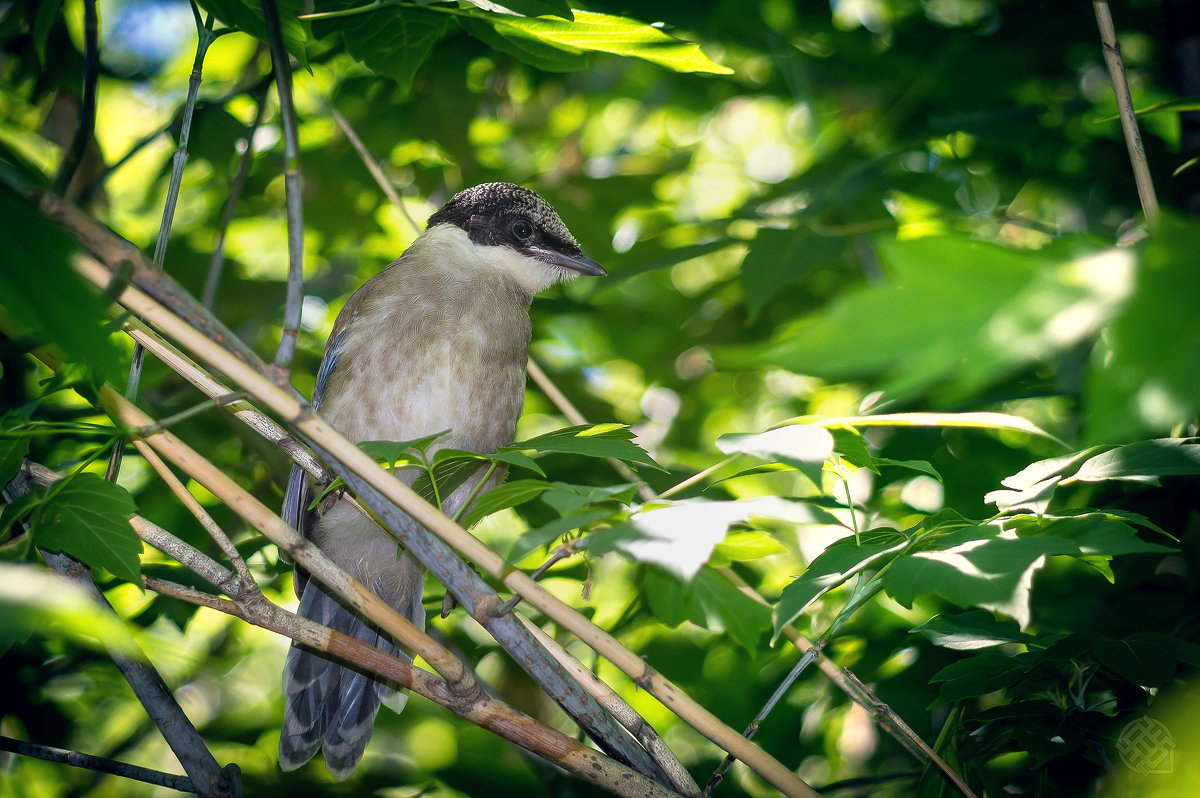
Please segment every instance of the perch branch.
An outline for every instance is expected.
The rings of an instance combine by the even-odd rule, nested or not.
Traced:
[[[673,794],[630,770],[486,694],[456,692],[446,681],[414,666],[411,662],[278,607],[256,590],[246,590],[235,574],[164,529],[135,514],[129,518],[132,528],[144,542],[169,555],[234,599],[230,600],[165,580],[143,577],[146,587],[161,594],[226,613],[370,671],[442,705],[459,716],[561,766],[564,770],[618,795],[666,798]],[[61,475],[35,463],[26,463],[24,469],[33,485],[48,486],[61,479]]]
[[[391,475],[288,393],[283,391],[259,373],[234,358],[138,290],[128,285],[121,294],[120,302],[135,313],[150,320],[213,367],[225,372],[239,386],[296,427],[318,451],[330,454],[333,461],[343,464],[340,473],[366,504],[387,520],[397,507],[477,564],[602,654],[692,726],[749,765],[786,794],[812,796],[812,790],[783,765],[738,734],[648,666],[641,658],[519,571],[508,570],[505,561]],[[97,264],[82,259],[75,265],[90,281],[104,286],[109,280],[109,272]],[[493,591],[490,597],[469,596],[472,605],[479,597],[499,602]],[[421,543],[409,534],[404,543]],[[471,610],[463,595],[458,596],[461,604]]]

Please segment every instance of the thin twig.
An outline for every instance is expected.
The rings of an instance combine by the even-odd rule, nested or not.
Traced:
[[[143,457],[177,497],[193,515],[230,561],[242,582],[244,590],[258,591],[259,589],[241,554],[228,536],[149,445],[143,440],[134,440],[134,445]]]
[[[301,173],[296,111],[293,103],[290,60],[284,44],[276,0],[261,0],[274,72],[284,144],[285,164],[284,168],[289,265],[283,328],[274,360],[276,384],[286,385],[297,342],[302,310],[303,254],[303,221]]]
[[[224,263],[224,255],[227,232],[235,214],[237,205],[244,188],[254,157],[254,137],[262,122],[266,107],[266,95],[270,84],[264,84],[256,96],[257,111],[246,138],[246,150],[242,153],[235,176],[218,224],[217,240],[210,258],[209,266],[202,294],[201,303],[205,308],[212,309],[219,286]]]
[[[1103,53],[1111,81],[1140,200],[1150,233],[1157,232],[1160,220],[1160,211],[1130,93],[1127,75],[1109,6],[1107,0],[1094,0],[1093,6],[1102,42]]]
[[[673,486],[657,494],[655,498],[663,499],[680,492],[702,481],[737,459],[738,455],[732,455],[701,471]]]
[[[65,195],[94,135],[97,103],[97,87],[99,71],[98,21],[97,0],[84,0],[85,58],[83,88],[78,120],[72,140],[54,182],[54,191],[61,195]]]
[[[806,668],[819,657],[822,646],[818,644],[804,652],[801,658],[775,690],[759,712],[747,727],[743,734],[748,739],[753,739],[762,723]],[[702,794],[703,798],[708,798],[724,778],[734,761],[733,757],[727,756],[721,765],[714,773],[705,787]]]
[[[177,775],[74,751],[17,740],[7,737],[0,736],[0,750],[16,754],[64,764],[101,773],[119,776],[123,778],[189,793],[197,792],[191,780],[185,776]]]
[[[349,124],[345,118],[336,108],[331,108],[331,115],[351,143],[366,168],[377,184],[415,232],[419,234],[422,229],[412,218],[405,207],[401,198],[365,145]]]
[[[193,5],[197,31],[197,46],[182,119],[178,146],[173,155],[172,171],[153,257],[153,268],[161,272],[164,266],[166,251],[183,176],[184,169],[188,159],[188,146],[194,111],[202,78],[203,62],[208,49],[217,36],[213,31],[214,17],[209,13],[205,22],[201,23],[197,8]],[[135,344],[127,379],[125,397],[131,401],[135,399],[138,392],[145,354],[140,345]],[[109,460],[105,479],[115,481],[120,472],[124,446],[118,443],[114,448]]]
[[[663,768],[671,779],[671,786],[683,796],[697,796],[700,789],[686,769],[651,726],[610,687],[557,642],[527,618],[518,615],[519,620],[552,655],[623,725],[630,731]]]

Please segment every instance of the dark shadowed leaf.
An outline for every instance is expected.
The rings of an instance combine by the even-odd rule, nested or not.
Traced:
[[[955,615],[939,615],[912,630],[913,633],[922,635],[938,646],[956,650],[971,650],[987,648],[1007,643],[1026,642],[1035,639],[1021,631],[1015,622],[1005,619],[997,619],[990,613],[980,610],[973,610]]]
[[[48,500],[40,516],[40,522],[33,531],[36,545],[52,551],[63,551],[91,566],[103,568],[120,578],[140,585],[140,556],[142,544],[127,520],[136,511],[136,505],[126,490],[94,474],[84,473],[74,477]]]
[[[374,71],[395,81],[405,94],[411,90],[414,78],[450,25],[450,20],[446,15],[418,8],[390,6],[376,11],[314,22],[314,32],[324,36],[334,33],[340,33],[350,54]],[[318,3],[317,10],[332,10],[360,5],[353,0],[337,0],[326,8],[324,3]]]
[[[1025,661],[1020,657],[1011,657],[992,652],[986,652],[946,666],[931,678],[931,682],[943,682],[935,706],[989,693],[1015,684],[1023,675],[1026,669]]]
[[[210,12],[225,25],[244,32],[264,42],[268,41],[267,31],[260,2],[256,0],[197,0],[199,5]],[[297,18],[297,14],[304,13],[306,6],[302,0],[277,0],[282,35],[286,50],[304,67],[308,68],[307,51],[308,33],[306,25]],[[316,10],[328,10],[323,3],[318,3]]]
[[[833,544],[814,560],[800,577],[784,588],[774,609],[774,626],[776,639],[783,627],[791,623],[810,607],[816,600],[855,574],[881,565],[891,556],[903,550],[908,542],[890,543],[865,543],[857,546],[851,537]]]

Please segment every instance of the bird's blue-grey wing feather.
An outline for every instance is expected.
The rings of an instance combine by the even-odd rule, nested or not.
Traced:
[[[290,472],[281,512],[282,519],[298,531],[306,538],[310,538],[313,527],[317,520],[316,510],[309,508],[314,496],[313,488],[300,466],[293,465]],[[331,340],[318,371],[311,407],[314,411],[318,410],[323,399],[326,387],[341,355],[341,345],[345,337],[345,327]],[[302,595],[308,580],[308,574],[297,566],[294,570],[294,591],[299,599]]]

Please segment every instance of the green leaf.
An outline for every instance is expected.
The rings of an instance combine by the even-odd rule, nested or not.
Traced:
[[[126,490],[94,474],[83,473],[75,476],[48,499],[40,515],[40,520],[33,532],[35,543],[40,547],[54,551],[62,551],[93,567],[102,567],[121,579],[140,585],[140,555],[143,545],[129,524],[129,516],[135,512],[137,506]]]
[[[1011,686],[1021,679],[1026,670],[1026,659],[1022,657],[1010,657],[993,652],[984,653],[950,664],[931,677],[930,682],[943,682],[935,705],[950,703],[974,696],[982,695]]]
[[[492,2],[492,0],[466,0],[473,5],[483,10],[498,13],[512,14],[529,17],[546,16],[556,16],[569,21],[573,20],[574,16],[566,0],[505,0],[501,3]]]
[[[645,572],[645,595],[651,609],[660,621],[670,627],[676,627],[686,620],[713,632],[727,634],[753,658],[760,650],[759,639],[770,627],[770,609],[743,594],[726,579],[708,567],[701,568],[690,582],[682,582],[675,574],[650,566]]]
[[[16,642],[21,642],[34,633],[41,637],[52,636],[66,639],[89,648],[115,650],[139,660],[144,659],[135,639],[115,613],[100,605],[78,585],[64,577],[49,572],[41,565],[0,563],[0,653]]]
[[[785,426],[759,433],[721,435],[716,442],[718,449],[726,454],[743,453],[763,460],[780,462],[795,468],[811,480],[817,487],[821,488],[821,474],[826,461],[834,450],[834,437],[829,431],[821,427],[796,424]]]
[[[596,555],[618,550],[636,561],[655,564],[686,580],[691,579],[710,556],[716,544],[724,539],[731,524],[747,522],[753,515],[779,519],[793,523],[812,523],[814,516],[808,505],[787,501],[777,497],[762,498],[720,502],[703,499],[689,499],[678,502],[664,502],[645,507],[626,521],[590,535],[586,541],[587,549]]]
[[[1146,687],[1158,687],[1167,683],[1175,675],[1177,660],[1171,638],[1164,635],[1146,634],[1137,634],[1121,639],[1103,639],[1095,644],[1094,653],[1099,662],[1134,684]]]
[[[636,490],[637,483],[623,483],[611,486],[598,487],[574,485],[558,482],[541,497],[545,503],[556,510],[560,516],[566,516],[577,512],[585,506],[610,501],[625,503],[631,500]]]
[[[784,627],[792,623],[818,599],[854,575],[873,566],[882,565],[885,560],[901,551],[908,545],[906,541],[895,543],[872,543],[856,545],[852,536],[836,542],[815,558],[802,575],[784,588],[774,609],[774,636],[776,640]]]
[[[1193,97],[1174,98],[1170,100],[1158,102],[1144,108],[1134,110],[1134,114],[1140,116],[1158,113],[1191,111],[1200,110],[1200,96],[1191,96]],[[1096,117],[1092,122],[1098,124],[1118,120],[1120,114],[1113,114]]]
[[[726,633],[752,657],[760,651],[759,640],[771,625],[771,609],[745,595],[726,579],[708,567],[700,569],[690,584],[694,600],[703,613],[703,626],[712,631]]]
[[[594,457],[612,457],[631,463],[648,466],[663,471],[667,471],[654,461],[645,450],[633,442],[633,434],[625,424],[597,424],[567,427],[504,447],[500,451],[524,451],[529,450],[546,453],[563,453]]]
[[[396,81],[403,94],[410,91],[416,74],[447,30],[451,22],[445,15],[423,9],[390,5],[382,9],[359,14],[314,21],[314,31],[323,37],[335,33],[341,34],[349,54],[377,73]],[[316,4],[316,12],[335,11],[364,5],[356,0],[326,0]]]
[[[1073,476],[1072,480],[1091,482],[1118,480],[1157,484],[1160,476],[1200,475],[1200,444],[1195,438],[1167,438],[1144,441],[1116,448],[1092,457],[1085,462]]]
[[[506,36],[485,20],[471,17],[459,17],[456,21],[469,35],[482,41],[495,49],[508,54],[539,69],[550,72],[566,72],[584,69],[589,61],[587,54],[567,51],[524,36]]]
[[[955,650],[973,650],[987,648],[1008,643],[1023,643],[1035,639],[1021,632],[1017,624],[1009,620],[997,620],[991,613],[980,610],[972,610],[952,616],[940,615],[913,629],[911,633],[922,635],[935,645]]]
[[[198,4],[226,25],[265,42],[269,42],[261,5],[258,0],[197,0]],[[301,0],[276,0],[280,21],[280,27],[285,48],[303,67],[308,68],[307,50],[308,32],[306,25],[296,16],[305,12],[305,3]],[[325,4],[317,4],[319,9]]]
[[[1015,474],[1001,480],[1001,484],[1016,491],[1024,491],[1056,475],[1065,475],[1066,472],[1093,455],[1109,447],[1096,446],[1081,451],[1058,457],[1037,461],[1031,464]]]
[[[873,471],[878,472],[865,440],[858,431],[850,427],[835,426],[827,428],[834,438],[834,452],[840,456],[844,461],[858,468],[866,468]]]
[[[732,74],[732,70],[712,62],[700,50],[698,45],[673,38],[658,28],[624,17],[575,10],[573,22],[547,17],[531,18],[477,13],[477,17],[489,23],[500,33],[510,38],[521,37],[532,39],[571,52],[600,52],[639,58],[678,72],[698,72],[716,74]]]
[[[484,456],[493,461],[508,464],[530,470],[544,477],[546,476],[545,472],[537,464],[532,458],[520,451],[504,451]]]
[[[1085,408],[1083,438],[1096,443],[1120,441],[1167,434],[1178,424],[1190,422],[1200,411],[1200,318],[1189,299],[1200,294],[1200,270],[1195,268],[1195,253],[1200,250],[1200,225],[1192,221],[1183,223],[1167,218],[1163,222],[1161,231],[1143,243],[1144,250],[1132,296],[1093,351],[1084,383]]]
[[[1033,536],[1021,537],[1002,536],[995,526],[965,528],[952,533],[938,541],[942,549],[933,551],[919,551],[896,558],[884,576],[884,589],[903,606],[910,607],[916,596],[933,592],[962,607],[983,607],[1012,617],[1024,628],[1030,620],[1029,597],[1033,574],[1044,565],[1046,556],[1079,553],[1078,545],[1062,538]]]
[[[659,621],[672,629],[699,614],[699,610],[687,585],[675,576],[664,570],[650,565],[645,570],[645,596],[651,610]]]
[[[1124,518],[1106,513],[1084,511],[1074,515],[1035,515],[1013,516],[1007,523],[1008,527],[1015,530],[1020,536],[1037,535],[1052,536],[1070,541],[1076,545],[1080,555],[1089,556],[1109,557],[1137,553],[1173,553],[1176,548],[1141,540]]]
[[[515,542],[505,558],[508,563],[517,563],[532,551],[549,544],[568,533],[613,516],[612,510],[598,510],[560,518],[524,533]]]
[[[772,365],[838,382],[866,376],[882,376],[886,396],[906,399],[940,385],[947,401],[961,401],[1024,367],[1090,337],[1116,313],[1132,286],[1133,260],[1128,252],[1115,251],[1055,261],[1048,253],[1007,248],[955,235],[879,241],[877,247],[889,278],[843,294],[819,312],[780,330],[773,344],[714,350],[717,368]]]
[[[18,326],[29,330],[39,342],[57,344],[72,360],[88,365],[99,379],[116,383],[124,378],[120,355],[105,328],[107,321],[104,307],[96,294],[68,264],[73,248],[59,228],[45,219],[31,206],[11,193],[7,186],[0,186],[0,259],[0,304]]]
[[[42,0],[38,4],[32,27],[34,46],[40,64],[46,65],[46,52],[47,42],[54,23],[57,19],[62,0]]]
[[[17,474],[24,458],[28,454],[31,438],[24,436],[11,436],[0,433],[0,487],[7,485]]]
[[[448,434],[451,430],[445,430],[440,432],[407,441],[362,441],[357,444],[359,448],[376,460],[387,465],[391,469],[397,467],[421,462],[420,457],[413,457],[414,452],[423,456],[431,443]],[[446,459],[455,454],[459,454],[461,450],[439,450],[449,452],[442,459]],[[466,456],[479,457],[473,453],[460,453]]]
[[[0,540],[5,540],[8,532],[13,525],[26,517],[43,501],[43,497],[35,492],[31,491],[6,504],[0,510]]]
[[[733,532],[715,546],[710,562],[713,567],[725,566],[735,562],[742,562],[754,560],[780,553],[784,553],[788,550],[771,534],[761,531]]]
[[[462,526],[469,528],[482,519],[496,512],[528,502],[552,487],[551,483],[539,480],[514,480],[497,486],[477,498],[473,504],[472,508],[462,521]]]
[[[825,236],[815,233],[807,225],[795,229],[785,230],[761,228],[752,242],[741,267],[741,281],[749,322],[753,322],[767,302],[783,288],[803,278],[818,264],[841,260],[845,246],[844,238]]]
[[[874,457],[873,461],[876,466],[892,467],[896,467],[927,474],[940,482],[943,481],[941,474],[929,462],[922,460],[895,460],[888,458]]]

